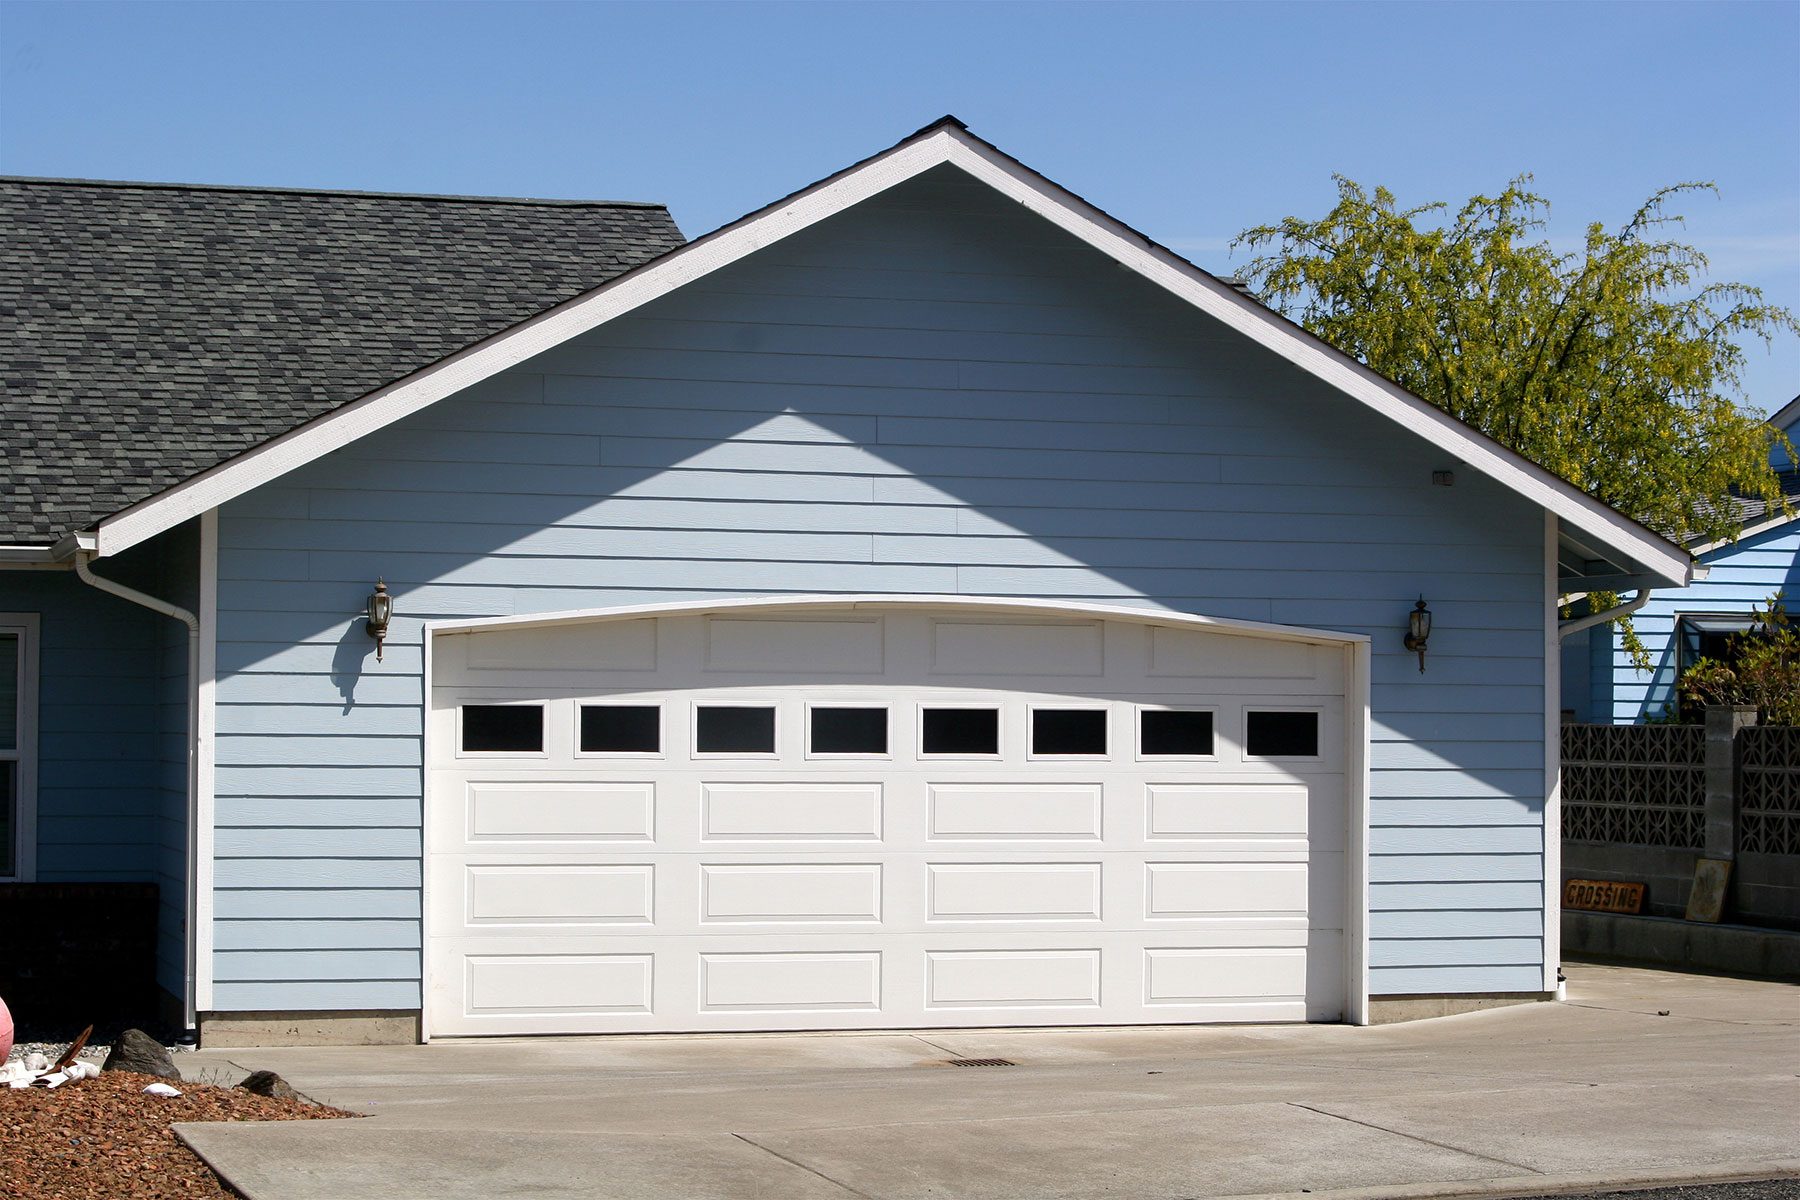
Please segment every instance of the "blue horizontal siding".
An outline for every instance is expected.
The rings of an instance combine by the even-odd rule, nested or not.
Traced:
[[[1431,995],[1446,993],[1483,993],[1498,992],[1541,993],[1545,991],[1541,966],[1534,963],[1526,965],[1481,965],[1373,967],[1370,971],[1370,995],[1376,996]]]
[[[214,932],[214,946],[221,951],[343,949],[419,950],[422,946],[420,923],[415,920],[394,919],[328,920],[306,919],[237,919],[216,921]]]
[[[37,879],[48,882],[107,881],[156,882],[162,783],[161,737],[164,714],[158,687],[160,666],[157,616],[82,583],[71,571],[0,571],[0,612],[38,613],[40,620]]]
[[[1369,633],[1374,640],[1373,855],[1376,959],[1433,991],[1505,990],[1542,932],[1543,703],[1541,513],[1468,471],[1449,490],[1430,485],[1442,454],[1098,258],[1030,216],[940,176],[911,183],[524,364],[226,506],[220,522],[219,913],[225,921],[300,923],[267,958],[243,957],[221,1007],[354,1007],[389,981],[309,985],[283,953],[340,950],[339,964],[371,963],[368,922],[416,918],[421,622],[639,603],[811,592],[945,593],[1112,602]],[[394,588],[398,617],[379,665],[354,615],[378,574]],[[1420,594],[1438,616],[1426,675],[1399,645],[1399,625]],[[1475,964],[1451,944],[1464,937],[1488,944],[1498,961]]]
[[[1791,609],[1800,595],[1800,523],[1799,519],[1700,557],[1709,576],[1682,589],[1658,591],[1633,620],[1634,629],[1649,657],[1649,669],[1640,668],[1625,651],[1621,635],[1608,624],[1580,636],[1587,657],[1565,654],[1563,673],[1563,707],[1574,710],[1577,721],[1630,724],[1656,717],[1675,699],[1677,664],[1674,630],[1681,614],[1746,614],[1766,605],[1774,592],[1786,591]]]
[[[341,979],[222,982],[214,985],[214,1002],[219,1012],[243,1012],[309,1010],[416,1010],[420,1008],[420,986],[417,980],[374,980],[350,978]]]

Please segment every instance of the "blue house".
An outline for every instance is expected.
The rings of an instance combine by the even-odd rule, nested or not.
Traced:
[[[2,875],[31,884],[123,879],[158,885],[158,985],[210,1044],[541,1033],[1301,1020],[1358,1022],[1553,997],[1558,966],[1558,598],[1591,576],[1662,589],[1690,582],[1689,554],[1408,393],[947,119],[709,235],[685,242],[661,207],[26,180],[2,184],[7,411],[0,561]]]
[[[1800,514],[1787,514],[1760,501],[1740,501],[1743,530],[1738,540],[1696,544],[1690,548],[1699,565],[1692,582],[1683,588],[1654,590],[1633,615],[1633,627],[1651,658],[1651,668],[1642,670],[1624,649],[1620,633],[1610,623],[1579,632],[1564,641],[1562,693],[1566,717],[1579,723],[1630,724],[1662,716],[1677,700],[1676,684],[1680,674],[1702,657],[1723,657],[1730,638],[1751,628],[1753,610],[1767,606],[1774,593],[1785,592],[1791,609],[1800,592]],[[1771,464],[1781,476],[1790,507],[1800,509],[1800,471],[1779,445],[1772,450]],[[1769,423],[1793,441],[1800,438],[1800,400],[1799,396],[1770,416]]]

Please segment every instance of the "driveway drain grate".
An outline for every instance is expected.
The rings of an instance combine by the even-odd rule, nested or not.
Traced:
[[[1002,1058],[953,1058],[946,1060],[949,1065],[960,1067],[1006,1067],[1017,1066],[1015,1062]]]

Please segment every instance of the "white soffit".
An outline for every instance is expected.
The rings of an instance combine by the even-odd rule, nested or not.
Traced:
[[[1332,348],[1293,324],[946,119],[894,147],[686,245],[584,294],[408,376],[105,519],[98,525],[97,554],[115,554],[498,373],[942,164],[955,166],[1209,315],[1495,479],[1605,546],[1630,558],[1663,583],[1686,583],[1692,559],[1679,547]]]

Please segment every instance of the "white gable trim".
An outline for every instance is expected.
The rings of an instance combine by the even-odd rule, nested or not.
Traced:
[[[1800,420],[1800,395],[1796,397],[1766,419],[1766,423],[1779,430],[1784,430],[1790,425]]]
[[[1800,515],[1779,514],[1742,528],[1735,538],[1720,539],[1691,547],[1690,551],[1695,558],[1726,548],[1740,546],[1747,540],[1800,519]]]
[[[98,525],[97,554],[115,554],[282,475],[941,164],[954,165],[1208,314],[1526,497],[1601,544],[1642,564],[1662,583],[1686,583],[1691,560],[1680,548],[1375,373],[1011,158],[948,120],[920,132],[899,145],[577,297],[105,519]]]

